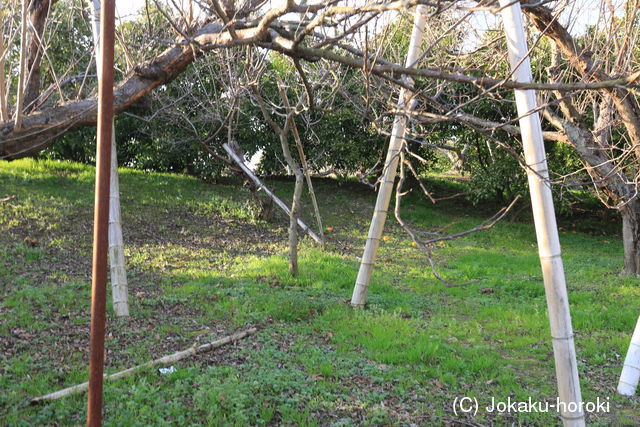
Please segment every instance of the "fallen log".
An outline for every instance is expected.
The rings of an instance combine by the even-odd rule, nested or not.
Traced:
[[[199,346],[195,345],[187,349],[133,367],[110,375],[104,375],[105,381],[111,381],[132,375],[142,369],[175,362],[193,355],[211,350],[239,340],[258,331],[255,327]],[[46,401],[56,400],[71,395],[83,392],[88,389],[88,382],[76,385],[45,395],[31,399],[31,404],[37,404]]]
[[[291,215],[291,211],[289,207],[270,190],[266,187],[254,173],[245,165],[243,160],[224,142],[223,147],[229,155],[238,165],[247,176],[261,189],[289,216]],[[309,227],[300,219],[298,217],[297,222],[298,226],[310,236],[314,240],[323,246],[323,240]]]

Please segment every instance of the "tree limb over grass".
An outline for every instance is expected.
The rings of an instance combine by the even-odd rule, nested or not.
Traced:
[[[604,89],[613,90],[623,87],[638,86],[640,71],[615,79],[602,78],[591,82],[565,83],[520,83],[500,79],[455,73],[448,73],[438,69],[404,67],[379,58],[359,57],[357,50],[348,49],[349,56],[339,54],[333,47],[323,48],[305,47],[286,37],[269,25],[276,26],[276,18],[294,6],[289,5],[287,9],[277,10],[275,14],[267,14],[260,19],[249,22],[235,21],[233,29],[221,22],[212,22],[205,25],[149,61],[134,67],[115,88],[114,107],[116,112],[123,112],[157,87],[169,83],[187,68],[199,55],[208,50],[246,46],[261,47],[282,53],[298,60],[316,61],[323,59],[356,69],[365,69],[392,82],[396,75],[403,75],[462,83],[480,87],[500,86],[507,88],[546,90],[575,90]],[[11,120],[0,124],[0,158],[15,159],[34,154],[48,147],[60,136],[72,129],[96,124],[97,101],[94,97],[53,106],[25,115],[19,131]],[[372,4],[366,11],[378,12],[408,7],[410,2],[392,2],[388,4]],[[333,8],[329,7],[324,14],[339,14],[355,13],[353,8]]]

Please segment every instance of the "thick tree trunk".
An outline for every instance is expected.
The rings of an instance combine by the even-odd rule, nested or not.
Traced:
[[[27,57],[26,70],[28,79],[26,84],[24,101],[25,111],[27,113],[33,110],[35,106],[35,102],[40,94],[41,84],[41,76],[40,67],[43,55],[44,49],[42,42],[46,20],[52,5],[58,0],[32,0],[28,12],[29,27],[27,47]]]
[[[640,275],[640,201],[633,201],[620,210],[623,222],[623,233],[624,259],[624,274]]]
[[[26,76],[28,72],[25,68],[27,52],[26,45],[27,47],[27,5],[26,0],[23,0],[21,12],[21,19],[20,32],[21,36],[20,41],[20,47],[18,84],[15,103],[16,107],[14,127],[16,131],[20,131],[22,129],[23,119],[23,111],[25,92]]]
[[[41,151],[53,144],[56,139],[70,130],[89,125],[96,125],[97,99],[92,98],[70,102],[41,111],[31,113],[25,117],[19,128],[12,122],[0,123],[0,158],[13,159],[22,158]],[[168,49],[150,61],[134,68],[114,90],[114,111],[117,113],[125,110],[137,102],[158,86],[168,83],[184,71],[200,52],[194,49],[189,45],[181,44]],[[193,38],[204,49],[208,46],[218,46],[230,42],[232,38],[221,23],[214,22],[204,26],[193,34]],[[269,34],[264,35],[257,29],[236,30],[240,42],[245,39],[248,45],[263,36],[268,38]]]

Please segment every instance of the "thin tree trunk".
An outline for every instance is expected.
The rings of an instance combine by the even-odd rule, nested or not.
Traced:
[[[298,241],[297,224],[300,207],[300,202],[302,190],[303,176],[301,169],[297,163],[293,158],[289,149],[287,135],[286,125],[279,136],[284,156],[289,167],[292,171],[295,177],[295,183],[291,209],[289,229],[289,249],[290,271],[293,276],[298,276],[298,262],[297,245]]]
[[[30,0],[22,0],[21,23],[21,35],[20,52],[19,69],[18,84],[16,96],[15,129],[17,131],[21,131],[23,118],[22,117],[25,92],[26,76],[28,72],[25,65],[27,53],[27,2]]]
[[[585,421],[577,365],[573,333],[559,240],[539,115],[536,111],[536,99],[534,90],[514,90],[521,131],[533,212],[550,322],[560,403],[558,410],[565,426],[585,426]],[[522,14],[519,1],[514,3],[509,0],[500,0],[511,69],[515,80],[519,82],[532,82],[531,68],[522,20]]]
[[[627,396],[632,396],[635,394],[638,384],[640,381],[640,318],[639,318],[634,331],[626,357],[624,363],[617,389],[619,394]]]
[[[295,120],[294,112],[289,102],[287,94],[279,77],[277,77],[278,85],[280,89],[280,93],[287,113],[290,117],[290,124],[303,172],[308,186],[308,190],[311,198],[318,228],[318,232],[322,241],[323,249],[325,246],[324,232],[321,217],[312,182],[301,139]]]
[[[126,266],[124,256],[124,249],[121,220],[118,168],[117,161],[115,127],[112,121],[112,140],[110,182],[109,223],[109,250],[110,276],[112,288],[112,298],[113,308],[116,316],[121,317],[129,316],[128,293],[128,285],[126,271]],[[100,6],[100,0],[89,0],[90,5],[93,17],[92,22],[92,27],[95,46],[96,60],[97,68],[100,69],[99,40]]]
[[[623,222],[623,233],[624,259],[624,273],[632,275],[640,275],[640,202],[636,201],[632,201],[620,210]]]
[[[393,127],[384,168],[366,244],[352,296],[351,304],[355,306],[364,306],[380,240],[384,229],[384,225],[388,214],[388,209],[397,170],[399,153],[403,145],[407,121],[407,117],[403,115],[396,115]],[[418,6],[415,11],[414,24],[406,60],[406,66],[411,67],[418,57],[426,20],[426,7]],[[403,88],[400,92],[397,108],[399,110],[411,109],[412,94]]]
[[[4,23],[3,20],[0,24],[0,123],[9,119],[7,100],[6,93],[5,70],[5,55],[6,49],[4,45]]]
[[[299,273],[298,266],[298,252],[297,247],[298,241],[297,222],[299,215],[302,190],[304,179],[302,171],[299,168],[294,170],[295,178],[295,182],[294,193],[292,201],[292,205],[289,228],[289,248],[290,270],[292,276],[297,277]]]
[[[293,157],[290,150],[287,135],[293,122],[294,110],[288,106],[286,91],[282,82],[279,78],[275,78],[281,98],[285,104],[287,115],[282,128],[272,120],[266,107],[263,99],[257,87],[253,88],[260,109],[269,125],[279,136],[281,146],[288,168],[295,176],[295,184],[290,216],[289,237],[289,247],[290,269],[292,275],[297,277],[298,273],[297,240],[297,226],[300,206],[302,187],[304,177],[300,165]]]
[[[323,225],[311,177],[303,148],[302,143],[294,118],[292,116],[291,123],[292,131],[301,163],[302,168],[307,184],[315,215],[318,228],[318,232],[322,241],[322,245],[324,249],[326,243],[323,230]],[[285,100],[287,107],[289,106],[288,100]]]

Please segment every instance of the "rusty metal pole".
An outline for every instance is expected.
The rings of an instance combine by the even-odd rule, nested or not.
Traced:
[[[100,39],[101,66],[98,71],[99,91],[97,126],[97,148],[94,223],[91,318],[89,380],[87,426],[100,426],[102,422],[102,394],[104,362],[105,316],[107,271],[108,233],[111,153],[113,105],[114,55],[115,10],[115,0],[102,0]]]

